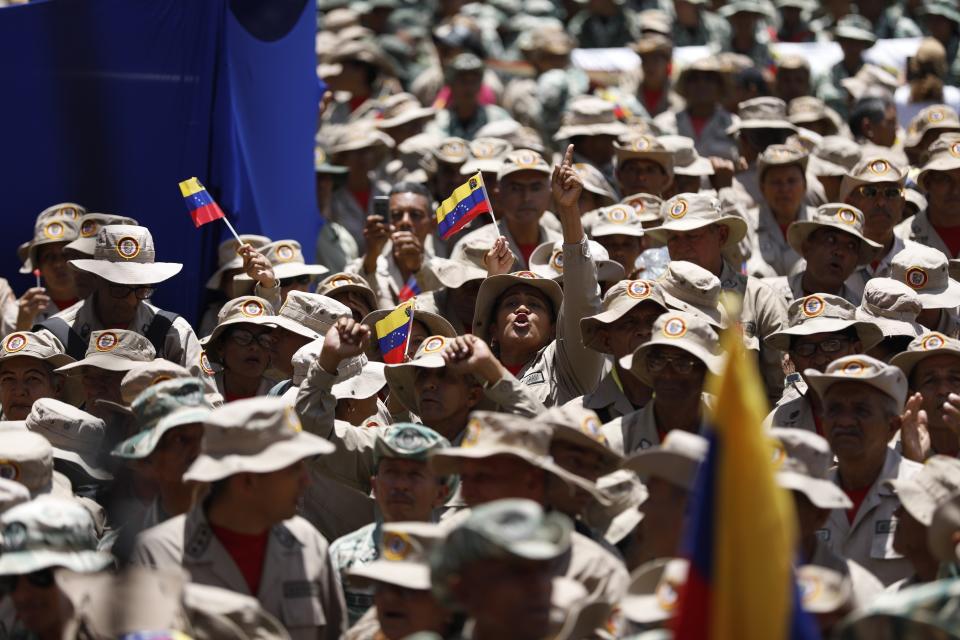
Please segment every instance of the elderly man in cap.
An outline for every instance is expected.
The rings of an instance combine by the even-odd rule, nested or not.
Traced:
[[[477,638],[506,638],[518,640],[535,640],[550,636],[551,597],[558,566],[571,551],[573,534],[570,520],[561,514],[544,512],[540,506],[529,500],[511,499],[494,501],[473,510],[468,517],[449,532],[442,546],[432,555],[430,577],[432,591],[439,602],[467,615]]]
[[[871,263],[859,266],[847,282],[853,290],[862,290],[868,280],[878,276],[890,276],[892,258],[909,243],[893,232],[896,226],[900,222],[905,201],[903,189],[908,172],[896,165],[890,154],[871,149],[842,180],[839,196],[841,201],[854,206],[864,213],[863,236],[882,246]]]
[[[54,371],[58,368],[71,363],[75,360],[64,353],[62,345],[47,333],[17,332],[4,336],[0,350],[0,406],[4,420],[24,420],[34,403],[38,398],[48,397],[71,401],[81,400],[78,388],[68,389],[72,382]]]
[[[639,135],[625,135],[623,142],[614,142],[616,161],[615,175],[620,194],[646,193],[661,196],[670,186],[673,179],[673,153],[656,138],[646,134]]]
[[[859,304],[862,297],[862,291],[854,291],[845,282],[859,265],[870,264],[880,246],[863,236],[864,214],[854,207],[840,204],[826,204],[819,206],[809,219],[793,221],[786,230],[787,244],[804,260],[803,269],[792,274],[769,279],[768,283],[788,302],[816,293],[825,293],[841,297],[855,305]]]
[[[808,393],[806,372],[810,370],[822,371],[835,359],[853,354],[863,353],[882,340],[882,332],[873,322],[856,318],[856,308],[845,299],[827,294],[815,294],[794,300],[789,306],[787,327],[766,338],[771,347],[786,353],[789,359],[785,368],[791,372],[787,379],[787,388],[765,421],[773,426],[799,428],[822,434],[822,407],[818,395]]]
[[[445,69],[450,90],[445,108],[438,110],[433,121],[427,125],[426,132],[441,137],[454,136],[470,140],[477,136],[477,131],[490,122],[509,118],[507,111],[495,104],[482,104],[479,99],[481,87],[483,83],[485,66],[482,60],[472,53],[459,53]]]
[[[833,511],[820,535],[834,552],[860,563],[887,586],[910,575],[912,570],[910,562],[893,548],[893,539],[897,526],[896,511],[901,502],[882,481],[908,479],[919,471],[920,465],[904,458],[887,443],[900,430],[908,381],[901,370],[864,355],[851,355],[833,361],[823,373],[811,368],[804,371],[807,381],[822,403],[823,433],[838,461],[833,479],[848,496],[854,505],[845,511]]]
[[[604,425],[603,432],[613,450],[628,455],[636,451],[660,444],[669,432],[676,430],[699,432],[704,414],[703,389],[707,373],[719,374],[721,357],[718,351],[718,336],[705,319],[691,313],[678,311],[669,311],[657,317],[652,327],[652,338],[642,344],[630,355],[620,358],[619,365],[653,389],[654,398],[640,410],[627,414]]]
[[[363,567],[380,559],[380,546],[384,538],[384,524],[398,522],[432,522],[449,496],[451,487],[447,478],[437,476],[427,467],[428,452],[449,446],[450,442],[428,427],[407,423],[401,423],[378,431],[373,454],[373,475],[368,479],[377,507],[377,520],[334,541],[330,547],[330,555],[343,588],[351,625],[355,623],[373,603],[370,590],[353,588],[347,572]]]
[[[956,309],[960,304],[960,283],[950,277],[948,260],[943,253],[931,247],[912,243],[892,258],[890,276],[895,280],[902,282],[915,290],[923,308],[916,321],[926,328],[954,336],[960,332],[960,320]]]
[[[960,220],[954,208],[960,199],[960,134],[943,134],[930,147],[926,162],[917,177],[917,182],[927,197],[928,207],[911,218],[903,221],[896,227],[895,232],[899,237],[932,247],[941,251],[949,258],[960,257]]]
[[[99,230],[93,259],[70,260],[70,265],[97,277],[95,291],[82,301],[42,322],[39,326],[58,338],[71,356],[78,360],[83,356],[93,332],[114,327],[137,332],[145,337],[157,355],[179,363],[199,375],[201,371],[201,348],[192,328],[186,320],[176,314],[161,310],[147,302],[158,284],[176,275],[182,268],[182,264],[155,262],[156,253],[152,236],[147,228],[130,225],[106,225]]]
[[[679,194],[662,205],[663,221],[660,226],[647,230],[648,235],[668,246],[671,260],[685,260],[700,266],[719,278],[723,291],[734,291],[744,298],[741,319],[745,338],[756,338],[762,342],[767,336],[779,330],[786,320],[786,310],[784,302],[771,287],[756,278],[741,274],[724,259],[724,250],[735,246],[747,234],[747,224],[743,219],[733,215],[722,215],[719,200],[705,194]],[[783,382],[779,353],[761,344],[760,351],[763,374],[768,396],[774,401],[779,397]]]
[[[212,483],[207,499],[187,512],[142,533],[133,554],[133,563],[156,567],[181,566],[189,573],[193,582],[223,587],[256,597],[264,608],[280,620],[293,638],[339,638],[345,629],[345,605],[328,552],[328,543],[308,522],[295,515],[298,502],[307,482],[306,458],[333,453],[334,446],[322,438],[303,432],[295,412],[281,399],[261,398],[233,402],[210,413],[204,423],[204,447],[185,475],[183,480]]]

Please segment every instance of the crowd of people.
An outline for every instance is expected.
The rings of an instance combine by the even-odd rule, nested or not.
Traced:
[[[71,202],[53,204],[36,216],[34,236],[20,246],[21,274],[0,282],[0,639],[325,638],[347,640],[670,638],[689,569],[684,539],[715,397],[705,391],[709,377],[722,374],[721,332],[737,331],[764,387],[772,474],[796,506],[795,576],[803,606],[825,638],[960,638],[960,259],[960,10],[954,0],[356,0],[318,0],[317,75],[329,89],[319,104],[314,176],[323,226],[317,239],[243,235],[222,242],[204,310],[163,310],[150,302],[157,287],[187,285],[147,227],[132,218]],[[440,233],[435,211],[462,187],[482,196],[484,211],[455,233]],[[574,58],[574,51],[608,47],[636,65],[613,72]],[[911,51],[900,67],[871,56],[893,38]],[[301,243],[315,243],[317,260],[308,264]]]

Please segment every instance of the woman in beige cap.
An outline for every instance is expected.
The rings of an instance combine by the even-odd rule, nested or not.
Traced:
[[[206,350],[204,358],[220,366],[215,372],[206,361],[205,365],[214,376],[217,388],[227,402],[257,396],[265,396],[277,381],[266,378],[264,374],[270,365],[270,354],[274,344],[271,334],[276,325],[274,308],[265,300],[254,296],[245,296],[228,301],[218,314],[218,323],[211,334],[201,340],[201,344]]]

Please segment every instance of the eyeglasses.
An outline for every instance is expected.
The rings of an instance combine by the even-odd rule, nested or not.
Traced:
[[[678,356],[679,357],[672,357],[659,354],[652,354],[647,357],[646,362],[647,369],[654,374],[662,371],[669,365],[671,369],[675,372],[683,375],[691,373],[699,362],[695,358]]]
[[[829,338],[818,343],[806,342],[794,345],[791,349],[792,352],[802,357],[812,357],[818,350],[824,354],[833,354],[838,352],[847,347],[850,343],[849,339],[838,337],[836,338]]]
[[[296,284],[305,285],[309,284],[311,277],[310,275],[304,275],[281,279],[280,282],[280,287],[288,287],[292,286]]]
[[[874,185],[861,185],[857,190],[860,195],[866,198],[874,198],[881,194],[884,199],[893,199],[902,197],[903,193],[902,188],[890,186],[881,188]]]
[[[248,346],[255,342],[260,347],[266,349],[271,349],[274,343],[272,336],[267,332],[256,334],[250,331],[242,329],[238,329],[230,333],[226,338],[240,346]]]
[[[23,577],[33,586],[39,588],[50,588],[54,583],[54,575],[53,570],[48,568],[21,575],[10,575],[0,576],[0,594],[5,596],[13,593],[16,589],[20,578]]]
[[[109,287],[109,292],[112,298],[117,299],[123,299],[128,297],[129,295],[134,294],[138,300],[145,300],[151,298],[156,288],[152,286],[128,286],[111,284]]]

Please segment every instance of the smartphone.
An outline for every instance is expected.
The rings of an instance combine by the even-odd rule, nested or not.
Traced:
[[[383,219],[383,222],[389,222],[389,196],[376,196],[374,199],[373,210],[373,214],[379,216]]]

